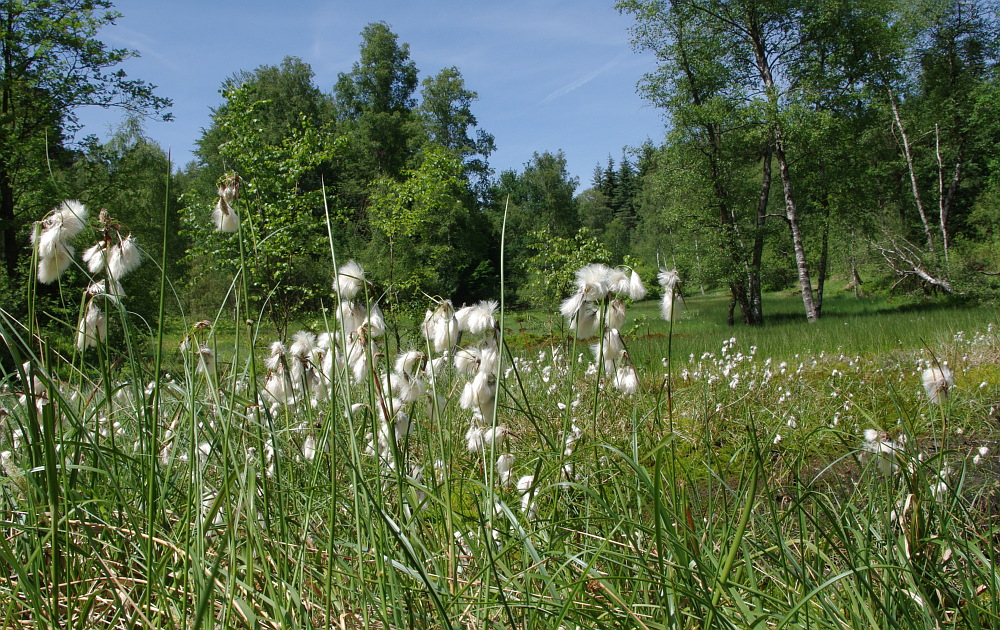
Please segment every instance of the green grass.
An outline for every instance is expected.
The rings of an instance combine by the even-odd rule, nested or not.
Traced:
[[[698,356],[707,351],[716,351],[725,340],[735,335],[744,347],[756,346],[760,354],[779,360],[789,360],[799,355],[826,354],[871,355],[907,348],[917,348],[948,341],[956,332],[983,329],[990,323],[1000,323],[1000,309],[995,305],[957,305],[942,301],[913,302],[909,300],[892,302],[880,297],[857,298],[848,294],[835,294],[825,298],[823,319],[807,326],[800,296],[773,293],[764,295],[765,324],[760,327],[750,327],[740,324],[730,328],[726,323],[729,300],[725,295],[687,297],[679,311],[674,330],[673,348],[676,357]],[[652,359],[664,356],[666,344],[659,341],[666,338],[670,327],[659,318],[659,302],[645,301],[630,308],[630,329],[633,333],[633,346]]]
[[[806,324],[796,295],[768,295],[763,328],[726,327],[726,297],[690,297],[672,327],[659,319],[657,302],[633,304],[623,337],[639,373],[639,392],[625,397],[590,369],[590,342],[569,340],[558,316],[538,311],[506,314],[494,422],[509,429],[507,441],[470,453],[465,438],[473,412],[459,405],[468,377],[449,367],[427,386],[432,395],[401,405],[413,424],[397,439],[387,437],[381,458],[367,452],[391,403],[378,374],[391,369],[398,349],[391,329],[372,356],[374,367],[358,380],[346,366],[329,371],[326,396],[313,401],[301,391],[282,405],[265,396],[269,331],[257,328],[252,354],[246,332],[221,322],[197,335],[216,350],[216,370],[199,371],[197,355],[177,349],[186,325],[161,322],[162,368],[139,351],[142,332],[126,327],[122,340],[64,358],[54,355],[35,331],[0,317],[5,366],[30,362],[31,375],[13,369],[2,375],[0,441],[5,466],[0,481],[0,627],[155,628],[377,627],[406,628],[996,627],[1000,622],[1000,580],[996,565],[997,459],[994,447],[1000,432],[1000,329],[995,308],[829,296],[821,323]],[[920,371],[934,361],[948,361],[955,384],[941,405],[930,403],[922,391]],[[862,436],[869,428],[901,448],[875,455]],[[400,348],[427,347],[411,324],[400,324]],[[511,482],[502,483],[495,464],[499,454],[514,455]],[[527,474],[534,478],[521,492],[514,484]],[[467,334],[462,345],[485,343]],[[574,426],[582,437],[567,443]],[[247,294],[236,301],[247,312]]]

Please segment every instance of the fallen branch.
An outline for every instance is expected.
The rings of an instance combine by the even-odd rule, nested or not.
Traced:
[[[926,270],[919,249],[904,239],[895,237],[883,231],[889,246],[875,242],[871,243],[882,255],[891,268],[900,278],[893,286],[893,289],[908,278],[917,277],[925,283],[938,288],[949,294],[954,293],[954,289],[949,280],[942,277],[936,277]]]

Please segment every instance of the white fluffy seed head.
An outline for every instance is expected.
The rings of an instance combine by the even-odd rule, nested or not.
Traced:
[[[494,300],[485,300],[479,302],[468,311],[465,321],[466,330],[472,334],[480,334],[492,329],[496,326],[495,315],[499,303]]]
[[[37,247],[39,257],[47,257],[52,256],[56,253],[57,249],[65,249],[67,241],[58,225],[54,224],[51,227],[33,230],[31,236],[31,243]]]
[[[62,203],[45,217],[41,223],[41,231],[33,230],[31,237],[32,244],[37,247],[39,258],[37,273],[38,281],[47,284],[53,282],[69,267],[74,250],[68,241],[84,230],[87,213],[83,205],[79,201],[71,200]]]
[[[478,371],[481,351],[475,347],[463,348],[457,350],[454,355],[454,364],[458,372],[471,375]]]
[[[482,439],[483,431],[477,424],[472,424],[465,435],[466,441],[467,449],[470,453],[482,451],[483,446]]]
[[[316,347],[316,336],[312,333],[304,330],[296,332],[293,336],[293,342],[289,350],[292,355],[300,361],[307,361]]]
[[[240,223],[239,217],[235,210],[228,203],[225,198],[220,197],[213,209],[212,218],[218,232],[233,233],[238,231]]]
[[[608,292],[612,294],[623,295],[627,295],[629,288],[629,277],[626,271],[619,268],[609,268],[607,275],[607,280]]]
[[[416,350],[409,350],[398,355],[394,366],[394,371],[398,374],[404,374],[412,377],[418,373],[422,368],[426,357],[423,352]]]
[[[560,311],[563,316],[569,320],[573,318],[588,304],[585,300],[583,292],[578,292],[561,302]]]
[[[502,476],[509,476],[515,457],[513,454],[502,454],[497,458],[496,468],[498,473]]]
[[[398,395],[403,402],[409,403],[413,402],[424,396],[427,390],[426,381],[419,377],[403,374],[399,376]]]
[[[367,318],[363,325],[367,332],[367,335],[371,338],[380,337],[385,331],[385,322],[383,314],[379,306],[373,303],[369,310]]]
[[[629,285],[628,294],[629,298],[635,301],[641,300],[645,298],[647,291],[638,273],[634,270],[632,270],[629,280]]]
[[[138,267],[141,261],[141,254],[136,244],[135,238],[130,235],[118,243],[112,246],[108,255],[107,264],[108,274],[113,278],[120,281],[122,277],[129,273]]]
[[[665,291],[662,297],[661,308],[661,316],[666,321],[672,321],[674,306],[674,296],[673,291]]]
[[[59,278],[68,268],[71,262],[73,251],[72,246],[60,243],[56,245],[53,253],[47,256],[40,256],[37,271],[37,280],[44,284],[48,284]]]
[[[627,396],[634,394],[638,391],[639,385],[638,375],[632,365],[627,363],[619,366],[615,374],[613,383],[614,387]]]
[[[458,320],[453,316],[451,317],[439,319],[434,322],[432,332],[429,340],[432,344],[435,352],[445,352],[451,349],[457,342],[460,333],[459,329]]]
[[[486,407],[492,407],[496,390],[496,377],[491,373],[484,371],[479,371],[470,383],[472,391],[471,393],[473,405],[482,411]]]
[[[231,203],[238,198],[239,194],[240,178],[234,173],[227,173],[220,178],[217,191],[218,195],[228,203]]]
[[[317,447],[317,438],[313,433],[309,433],[304,440],[302,449],[303,457],[306,461],[313,461],[315,458]]]
[[[950,369],[942,365],[934,365],[924,370],[922,374],[923,387],[928,398],[932,403],[937,402],[941,402],[947,398],[949,389],[953,386],[953,375]]]
[[[626,310],[624,304],[621,300],[615,299],[609,302],[607,306],[607,320],[604,326],[605,329],[621,329],[624,325],[626,318]]]
[[[214,373],[215,362],[214,353],[208,346],[209,345],[202,343],[197,351],[198,359],[198,363],[197,370],[203,373],[210,374]]]
[[[514,454],[503,454],[498,457],[496,464],[496,468],[499,482],[504,485],[508,484],[511,480],[512,476],[512,468],[515,458]]]
[[[316,344],[318,348],[327,351],[333,349],[335,346],[335,342],[336,338],[333,332],[320,332],[317,336]]]
[[[89,248],[82,254],[82,258],[91,274],[96,274],[101,272],[105,267],[107,260],[107,254],[106,243],[102,240]]]
[[[477,369],[477,373],[485,373],[494,375],[498,375],[500,358],[499,350],[494,346],[485,346],[480,348],[479,359],[479,364]]]
[[[509,431],[505,425],[499,425],[495,427],[489,428],[483,430],[483,445],[485,449],[492,446],[500,447],[504,442]]]
[[[46,222],[50,221],[60,229],[62,233],[62,238],[67,239],[72,238],[79,234],[84,228],[86,224],[87,215],[87,211],[83,204],[77,200],[65,200],[56,208],[52,212],[46,220]]]
[[[340,267],[334,281],[333,288],[338,294],[342,300],[353,300],[361,291],[364,286],[365,279],[363,269],[355,260],[350,260]]]
[[[591,306],[591,303],[585,302],[586,306],[572,318],[568,321],[570,329],[574,331],[578,339],[590,339],[598,332],[600,321],[598,311]]]
[[[605,265],[598,263],[594,263],[585,266],[577,270],[575,282],[580,293],[584,294],[584,299],[588,301],[601,301],[608,293],[611,269]]]
[[[658,275],[658,282],[665,291],[673,291],[679,281],[679,273],[675,270],[661,269]]]
[[[424,336],[432,345],[435,352],[444,352],[456,344],[459,332],[459,325],[455,315],[455,310],[450,300],[442,300],[433,311],[427,310],[420,330]]]
[[[107,316],[97,306],[93,301],[91,301],[86,312],[79,322],[78,327],[76,344],[78,349],[82,351],[89,347],[96,346],[98,341],[105,342],[107,335]]]
[[[337,309],[337,320],[343,330],[350,332],[358,329],[363,325],[367,316],[367,310],[361,303],[351,300],[345,300],[339,302]]]
[[[525,475],[520,477],[516,485],[517,490],[522,494],[526,494],[531,488],[534,483],[534,475]]]
[[[625,349],[623,341],[619,331],[613,327],[606,331],[602,342],[595,343],[591,347],[593,354],[598,361],[603,361],[606,357],[612,359],[615,364]]]

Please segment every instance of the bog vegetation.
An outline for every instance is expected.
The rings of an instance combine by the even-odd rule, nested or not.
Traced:
[[[381,21],[363,29],[359,60],[325,93],[299,58],[231,75],[201,141],[196,162],[175,171],[163,150],[143,136],[141,115],[165,115],[170,102],[113,70],[130,51],[107,49],[94,35],[114,19],[107,2],[0,2],[4,20],[0,168],[3,309],[0,313],[0,611],[4,627],[753,627],[994,627],[1000,622],[995,451],[1000,413],[998,133],[997,17],[984,2],[752,3],[619,1],[617,9],[634,17],[634,45],[655,51],[659,65],[640,87],[669,117],[666,136],[597,167],[591,187],[579,193],[560,152],[538,152],[522,171],[492,172],[488,159],[496,144],[471,113],[476,96],[454,66],[420,81],[408,47]],[[132,113],[112,140],[70,143],[77,107],[122,106]]]

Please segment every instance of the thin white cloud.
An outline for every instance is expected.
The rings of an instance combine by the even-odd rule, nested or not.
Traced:
[[[107,43],[118,46],[122,46],[138,52],[140,58],[153,60],[175,73],[185,72],[185,68],[174,60],[171,56],[160,52],[153,39],[142,33],[119,25],[116,31],[112,31],[109,35],[104,38]]]
[[[561,87],[547,95],[540,103],[544,105],[579,88],[588,83],[595,78],[611,69],[620,63],[625,57],[630,52],[626,50],[621,52],[613,59],[593,71],[578,79]]]

